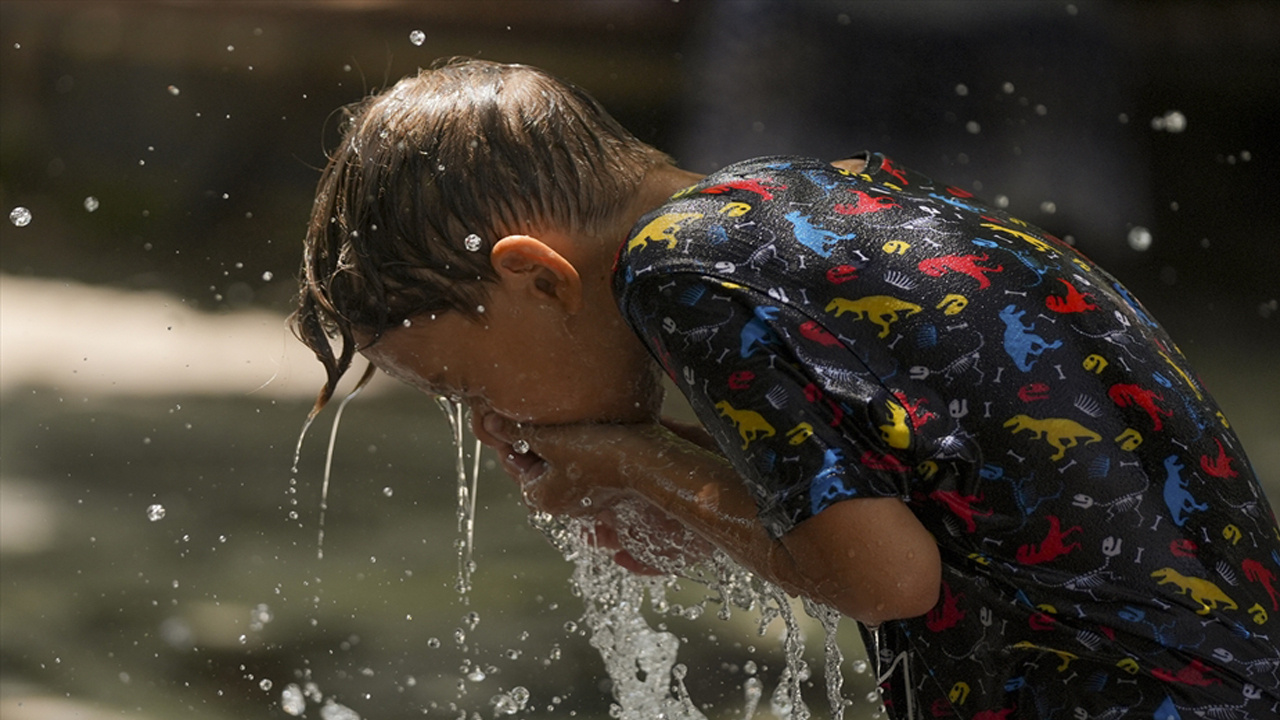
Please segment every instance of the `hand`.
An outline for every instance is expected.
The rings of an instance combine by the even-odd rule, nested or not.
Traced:
[[[657,480],[642,469],[645,464],[664,455],[672,444],[685,444],[666,429],[655,424],[585,424],[554,426],[517,425],[494,414],[484,418],[484,430],[497,441],[504,470],[520,484],[524,501],[530,508],[555,515],[592,518],[595,526],[593,540],[599,546],[615,551],[614,560],[624,567],[639,574],[678,573],[712,554],[713,546],[667,512],[650,502],[643,493],[647,482]],[[515,453],[516,444],[529,444],[526,453]],[[689,427],[680,427],[681,434],[693,433]]]

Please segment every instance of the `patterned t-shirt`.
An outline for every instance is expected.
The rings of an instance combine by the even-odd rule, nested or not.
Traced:
[[[732,165],[680,193],[638,222],[618,258],[613,289],[624,316],[673,378],[755,497],[762,523],[775,538],[835,502],[866,497],[899,497],[936,538],[944,561],[940,601],[927,615],[862,631],[879,669],[887,706],[895,717],[1186,718],[1280,717],[1280,531],[1235,433],[1167,334],[1119,282],[1055,237],[875,154],[863,174],[852,174],[815,159],[773,156]]]

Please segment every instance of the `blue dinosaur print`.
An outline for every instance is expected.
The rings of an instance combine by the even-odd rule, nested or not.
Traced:
[[[795,240],[824,258],[830,257],[836,244],[842,241],[857,239],[857,233],[838,234],[832,231],[819,228],[813,224],[809,217],[803,215],[801,211],[797,210],[785,214],[785,219],[793,225]]]
[[[1160,327],[1141,307],[1135,298],[1133,298],[1127,289],[1121,283],[1116,282],[1112,284],[1114,288],[1143,323],[1151,327]]]
[[[776,342],[777,337],[768,323],[775,319],[779,308],[768,306],[759,306],[754,311],[755,317],[744,325],[740,333],[740,356],[747,359],[754,353],[758,346],[767,346]]]
[[[1167,474],[1163,491],[1164,500],[1170,511],[1173,522],[1179,527],[1184,526],[1190,513],[1196,511],[1204,511],[1209,509],[1208,505],[1197,502],[1188,489],[1188,482],[1181,478],[1181,471],[1186,468],[1179,463],[1177,454],[1166,457],[1164,464]]]
[[[811,513],[816,514],[835,501],[852,497],[857,494],[856,488],[849,488],[844,482],[841,462],[843,458],[841,450],[837,448],[828,448],[823,455],[823,464],[818,473],[813,477],[810,486]]]
[[[1006,327],[1003,337],[1005,351],[1021,371],[1029,372],[1037,361],[1030,356],[1038,356],[1047,350],[1056,349],[1062,345],[1062,341],[1058,340],[1051,343],[1032,332],[1036,324],[1022,325],[1021,318],[1026,311],[1019,311],[1016,305],[1010,304],[998,314]]]

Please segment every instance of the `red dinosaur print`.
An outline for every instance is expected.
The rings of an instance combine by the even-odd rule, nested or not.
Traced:
[[[728,385],[730,389],[737,390],[741,390],[749,388],[756,376],[751,370],[741,370],[731,374],[728,379]]]
[[[910,185],[905,175],[905,171],[894,166],[891,160],[887,158],[883,158],[881,169],[885,172],[895,177],[903,187]]]
[[[826,270],[826,279],[832,284],[841,284],[857,278],[858,274],[858,269],[850,265],[839,265]]]
[[[1000,273],[1004,269],[1001,265],[994,268],[980,266],[978,262],[988,260],[988,255],[950,255],[927,259],[918,264],[918,270],[931,277],[939,277],[950,271],[958,272],[970,276],[979,282],[979,289],[989,288],[990,282],[984,273]]]
[[[1049,398],[1049,388],[1047,384],[1036,382],[1022,386],[1018,391],[1017,396],[1024,402],[1030,402]]]
[[[1016,559],[1023,564],[1030,565],[1045,563],[1066,555],[1082,546],[1080,542],[1065,544],[1066,538],[1073,533],[1082,531],[1082,526],[1073,526],[1065,531],[1061,530],[1059,517],[1053,515],[1049,515],[1050,530],[1044,540],[1038,547],[1034,543],[1020,546],[1016,552]]]
[[[809,320],[800,324],[798,329],[801,336],[825,346],[833,347],[837,347],[842,344],[836,337],[815,321]]]
[[[905,392],[897,391],[892,394],[907,411],[913,428],[918,428],[929,420],[939,417],[937,414],[926,410],[921,412],[921,406],[927,402],[927,398],[921,398],[914,403],[911,402]]]
[[[1153,430],[1160,431],[1163,425],[1161,416],[1172,417],[1173,413],[1157,405],[1155,401],[1163,401],[1163,396],[1155,391],[1148,391],[1135,384],[1116,384],[1109,389],[1108,395],[1118,407],[1126,407],[1132,404],[1137,406],[1146,411],[1153,423]]]
[[[1234,459],[1227,455],[1221,441],[1215,437],[1214,439],[1218,449],[1218,455],[1216,459],[1211,462],[1207,455],[1201,455],[1200,464],[1203,470],[1208,474],[1214,477],[1225,479],[1234,478],[1238,476],[1238,472],[1231,468],[1231,464]]]
[[[812,403],[816,403],[820,400],[826,400],[833,417],[829,424],[833,427],[838,426],[843,418],[844,412],[840,405],[835,402],[825,398],[821,390],[813,383],[809,383],[804,389],[804,393],[807,400]]]
[[[1170,554],[1176,557],[1195,557],[1198,550],[1198,545],[1194,541],[1187,539],[1177,539],[1170,542]]]
[[[1273,584],[1276,579],[1275,574],[1254,559],[1250,558],[1243,561],[1241,566],[1245,576],[1249,581],[1262,584],[1273,602],[1273,610],[1280,610],[1280,599],[1277,594],[1277,590]]]
[[[926,617],[926,625],[931,632],[940,632],[956,625],[966,616],[967,612],[959,608],[958,603],[960,599],[964,597],[964,593],[953,595],[947,582],[942,581],[941,585],[942,597],[939,603],[929,611]]]
[[[1202,687],[1222,683],[1220,679],[1206,677],[1207,669],[1201,660],[1194,659],[1185,667],[1175,673],[1161,668],[1156,668],[1151,671],[1151,675],[1166,682],[1175,682]]]
[[[1046,631],[1054,629],[1056,625],[1056,619],[1051,613],[1040,611],[1029,616],[1028,620],[1028,624],[1031,630],[1036,631]]]
[[[1068,281],[1062,277],[1057,279],[1067,287],[1067,293],[1065,297],[1050,295],[1045,298],[1045,304],[1048,309],[1057,313],[1075,313],[1098,309],[1096,305],[1089,301],[1092,295],[1088,293],[1081,293]]]
[[[845,215],[858,215],[879,212],[900,206],[889,197],[882,195],[874,195],[858,190],[849,190],[855,197],[855,203],[839,203],[832,206],[835,212]]]
[[[974,505],[983,499],[982,495],[962,495],[957,491],[935,490],[929,494],[929,498],[946,505],[951,511],[965,521],[967,532],[972,533],[976,531],[975,517],[990,517],[994,512],[990,510],[982,511],[975,509]]]
[[[878,454],[871,451],[865,451],[859,459],[860,464],[871,469],[876,470],[901,473],[909,472],[912,469],[894,456],[887,454]]]
[[[758,194],[765,201],[771,200],[775,197],[770,190],[784,190],[788,187],[784,185],[766,185],[762,180],[754,179],[743,179],[712,186],[702,190],[700,194],[722,194],[734,190],[742,190]]]

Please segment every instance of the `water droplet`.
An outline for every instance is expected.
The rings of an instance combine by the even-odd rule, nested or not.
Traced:
[[[427,646],[432,649],[436,649],[440,647],[440,643],[439,639],[435,637],[432,637],[427,640]]]
[[[270,282],[274,276],[271,271],[264,271],[261,276],[262,281],[266,282]]]
[[[975,121],[968,121],[965,126],[967,132],[971,134],[979,134],[981,131],[981,127],[979,123]]]
[[[93,212],[99,208],[99,200],[94,196],[89,196],[84,199],[83,204],[86,211]]]
[[[464,246],[468,251],[475,252],[479,251],[482,246],[482,239],[477,235],[473,233],[468,235],[464,240]]]
[[[350,708],[330,700],[320,708],[320,717],[324,720],[361,720],[360,715]]]
[[[512,443],[512,448],[514,453],[523,455],[529,452],[530,446],[526,440],[522,439],[518,439]]]
[[[969,93],[969,89],[966,84],[961,83],[956,85],[955,92],[957,96],[967,96]]]
[[[1186,129],[1187,123],[1187,119],[1180,111],[1174,110],[1169,110],[1161,116],[1156,117],[1151,120],[1151,126],[1154,130],[1172,133],[1181,133]]]
[[[580,501],[581,507],[589,507],[592,505],[592,501],[590,497],[583,497]]]
[[[868,671],[869,665],[867,661],[862,659],[852,661],[851,668],[855,674],[862,674]]]
[[[564,623],[564,630],[568,633],[575,633],[578,629],[577,623],[573,621],[568,621]]]
[[[178,96],[181,92],[179,88],[173,85],[168,85],[167,90],[170,94],[174,96]]]
[[[409,34],[409,38],[412,44],[416,46],[421,46],[425,41],[426,35],[423,31],[416,29]]]
[[[388,497],[392,497],[394,493],[394,489],[389,486],[383,488],[382,492],[383,492],[384,496]]]
[[[281,692],[281,708],[287,714],[293,716],[300,716],[305,712],[306,706],[306,702],[301,689],[297,684],[291,683]]]
[[[28,208],[21,206],[17,206],[9,213],[9,218],[12,224],[17,227],[25,227],[32,221],[32,215]]]
[[[270,691],[273,686],[273,683],[270,679],[264,678],[259,682],[259,687],[264,691]]]
[[[1127,242],[1131,249],[1141,252],[1147,250],[1151,247],[1153,239],[1151,233],[1146,227],[1140,226],[1135,226],[1128,232]]]
[[[150,521],[154,522],[158,521],[165,517],[166,510],[162,504],[153,504],[147,507],[146,514],[147,517]]]

